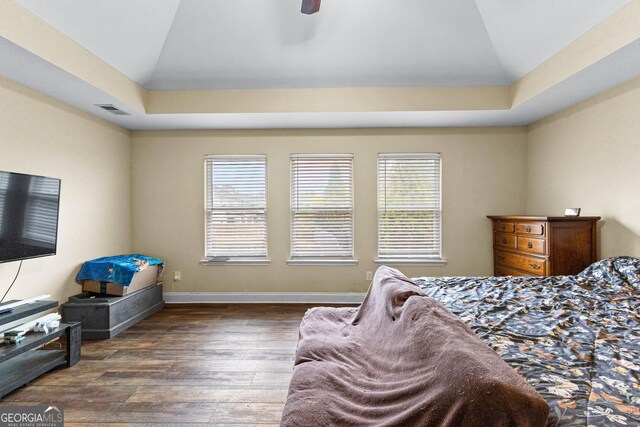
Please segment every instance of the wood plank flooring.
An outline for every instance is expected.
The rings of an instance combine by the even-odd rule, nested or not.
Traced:
[[[238,304],[234,305],[171,305],[110,340],[82,342],[82,359],[76,366],[51,372],[3,398],[0,405],[29,404],[55,404],[65,406],[65,426],[103,425],[278,425],[291,375],[300,320],[310,305],[268,305]]]

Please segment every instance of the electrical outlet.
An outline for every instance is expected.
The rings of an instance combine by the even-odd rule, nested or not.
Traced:
[[[181,272],[179,271],[174,271],[174,281],[176,281],[176,282],[181,280]]]
[[[373,272],[371,271],[366,271],[365,278],[365,280],[370,281],[373,279]]]

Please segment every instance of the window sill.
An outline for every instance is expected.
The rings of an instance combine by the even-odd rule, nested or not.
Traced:
[[[443,266],[447,264],[447,262],[445,259],[437,258],[413,259],[405,258],[391,258],[387,259],[377,259],[374,261],[376,264],[395,265],[409,265],[432,266]]]
[[[354,259],[331,259],[313,258],[308,259],[291,259],[287,260],[287,265],[304,265],[327,266],[346,266],[357,265],[358,261]]]
[[[249,266],[256,265],[269,265],[272,260],[266,259],[238,258],[227,258],[229,259],[218,260],[206,259],[200,260],[200,265],[207,266],[217,266],[240,265],[245,265]]]

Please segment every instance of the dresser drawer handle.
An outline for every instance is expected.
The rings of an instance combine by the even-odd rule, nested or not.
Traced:
[[[527,245],[528,248],[531,249],[533,248],[533,246],[532,242],[528,242]]]
[[[506,228],[505,224],[504,226],[503,224],[501,227],[501,231],[502,229],[504,231]]]
[[[507,244],[507,239],[503,238],[502,240],[502,244]]]
[[[537,270],[541,268],[539,265],[532,263],[529,264],[532,268]]]
[[[497,259],[503,260],[506,258],[503,256],[498,256],[500,255],[496,256]]]
[[[531,232],[531,226],[527,226],[525,229],[526,232],[529,233]]]

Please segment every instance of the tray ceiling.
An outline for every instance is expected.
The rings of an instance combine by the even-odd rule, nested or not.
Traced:
[[[321,11],[311,16],[300,14],[300,0],[24,0],[17,2],[147,89],[301,88],[306,87],[478,86],[511,84],[626,4],[627,0],[337,0],[323,0]]]
[[[0,4],[0,75],[131,130],[196,129],[483,126],[527,125],[640,75],[640,0],[324,0],[319,14],[302,15],[299,0],[11,0]],[[109,103],[131,115],[115,116],[95,106]]]

